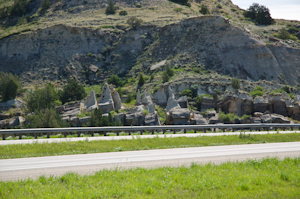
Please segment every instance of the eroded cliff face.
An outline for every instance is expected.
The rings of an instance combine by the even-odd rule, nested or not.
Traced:
[[[233,26],[224,18],[216,16],[205,16],[185,20],[175,24],[168,25],[164,27],[142,26],[135,30],[114,29],[106,30],[92,30],[84,28],[70,27],[59,25],[27,34],[13,35],[0,40],[0,70],[17,74],[24,80],[29,82],[33,80],[48,80],[65,79],[73,76],[83,81],[89,78],[83,74],[92,63],[104,72],[109,71],[121,74],[140,72],[146,72],[150,70],[150,65],[161,60],[169,60],[171,64],[181,67],[188,63],[193,62],[196,66],[204,64],[205,68],[245,79],[256,80],[263,78],[267,80],[278,80],[279,75],[284,75],[287,81],[292,84],[298,84],[300,69],[300,50],[288,47],[280,43],[266,44],[251,37],[247,32]],[[95,57],[87,56],[94,53]],[[104,77],[98,76],[98,80]]]

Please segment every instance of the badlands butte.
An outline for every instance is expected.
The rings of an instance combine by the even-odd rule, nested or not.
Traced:
[[[67,1],[50,1],[50,7],[45,10],[41,10],[42,1],[30,1],[27,21],[20,22],[20,18],[7,17],[1,19],[0,60],[0,71],[12,73],[18,75],[24,88],[30,89],[35,85],[42,85],[47,82],[52,82],[58,87],[65,85],[68,79],[72,78],[84,85],[88,92],[100,84],[101,89],[90,94],[88,99],[57,107],[64,120],[77,127],[89,119],[80,117],[80,112],[98,107],[106,114],[118,108],[125,110],[121,113],[115,112],[114,119],[118,117],[123,125],[197,124],[232,122],[238,123],[285,122],[300,120],[300,21],[275,20],[272,25],[260,25],[243,16],[243,10],[232,4],[230,0],[220,0],[216,1],[200,0],[190,1],[190,7],[164,0],[124,1],[114,1],[116,8],[116,15],[105,15],[105,9],[110,1],[95,0],[79,1],[75,0]],[[282,28],[294,30],[295,39],[281,39],[276,37]],[[114,85],[105,84],[112,75],[117,75],[124,83],[117,90]],[[143,20],[139,26],[131,27],[126,21],[133,16]],[[222,114],[233,113],[237,116],[234,121],[226,121],[219,117],[219,110]],[[131,93],[138,93],[134,107],[124,103]],[[175,72],[167,81],[163,81],[163,74],[168,66]],[[249,95],[258,86],[263,87],[262,96]],[[241,85],[239,89],[232,89],[232,78],[238,78]],[[210,10],[210,14],[204,15],[199,12],[203,4]],[[138,85],[138,80],[141,73],[146,81],[143,85]],[[127,11],[128,15],[118,15],[123,10]],[[8,4],[2,2],[0,8]],[[116,97],[116,90],[121,93]],[[26,97],[26,93],[18,97]],[[241,118],[244,114],[250,116]],[[164,114],[157,114],[163,110]]]

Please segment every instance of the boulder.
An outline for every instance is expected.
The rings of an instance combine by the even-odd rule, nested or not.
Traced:
[[[271,114],[271,123],[290,123],[290,120],[287,120],[289,119],[281,115],[277,114]]]
[[[296,102],[298,103],[295,103],[293,108],[292,117],[295,121],[296,120],[300,121],[300,102]]]
[[[259,112],[255,112],[254,115],[254,117],[259,117],[263,116],[263,113]]]
[[[159,88],[155,93],[154,91],[153,97],[156,101],[157,104],[165,106],[167,103],[167,99],[168,99],[166,94],[164,90],[164,88],[160,87],[162,88]]]
[[[87,111],[90,111],[95,109],[98,108],[98,104],[96,98],[95,92],[92,90],[88,96],[87,96],[85,100],[83,100],[84,106],[85,106]]]
[[[114,89],[113,89],[111,94],[114,102],[114,107],[117,111],[118,110],[122,109],[122,103],[119,93]]]
[[[190,124],[195,125],[207,125],[208,123],[206,119],[200,114],[194,114],[194,117],[190,120]]]
[[[286,104],[287,116],[292,117],[293,116],[294,104],[293,103],[294,101],[290,99],[286,99],[285,102]]]
[[[171,98],[168,99],[166,110],[169,111],[173,109],[180,109],[181,108],[177,100],[171,97]]]
[[[149,104],[153,104],[153,102],[151,98],[151,96],[148,91],[144,91],[142,101],[141,103],[146,106]]]
[[[0,103],[0,110],[7,110],[11,108],[21,108],[24,103],[22,100],[16,99],[12,99],[10,100],[9,100],[5,102]]]
[[[8,127],[11,128],[19,126],[23,125],[22,124],[25,120],[25,118],[21,117],[13,117],[15,118],[11,118],[8,123]]]
[[[168,88],[168,98],[175,98],[175,96],[173,91],[170,85]]]
[[[65,106],[61,105],[59,106],[57,106],[56,109],[58,113],[61,113],[65,111]]]
[[[262,112],[262,113],[268,110],[269,110],[269,106],[270,106],[268,102],[269,101],[264,98],[260,96],[257,97],[255,97],[254,102],[254,112]]]
[[[6,119],[2,120],[0,120],[0,128],[5,128],[7,123],[6,124]]]
[[[263,124],[264,123],[271,123],[272,119],[271,121],[271,117],[270,114],[266,114],[260,117],[260,118]]]
[[[181,97],[177,100],[179,105],[180,105],[181,108],[189,108],[187,96],[183,96]]]
[[[217,115],[217,112],[214,110],[210,110],[212,111],[206,111],[207,115],[208,119],[209,118],[213,117]]]
[[[11,117],[9,113],[1,113],[0,116],[0,120],[5,119],[7,119]]]
[[[157,113],[152,113],[145,115],[145,125],[150,126],[159,125],[159,126],[161,125],[161,121],[160,118]]]
[[[146,108],[149,113],[154,113],[155,111],[155,106],[152,102],[152,104],[148,104],[148,106]]]
[[[109,113],[109,112],[114,110],[114,102],[111,95],[111,92],[107,83],[105,83],[103,88],[102,90],[101,97],[98,104],[99,109],[101,109],[102,113]]]
[[[253,117],[252,119],[252,123],[257,124],[263,123],[262,122],[262,121],[260,117]]]
[[[70,126],[73,127],[80,127],[80,122],[78,117],[76,116],[72,116],[74,117],[70,117],[69,122]]]
[[[233,94],[225,94],[223,99],[221,102],[222,110],[226,113],[234,113],[238,116],[241,116],[245,114],[248,115],[252,115],[253,113],[253,101],[251,95],[244,93],[237,93],[237,95]]]
[[[202,98],[201,107],[201,111],[204,112],[209,109],[213,109],[214,107],[214,99],[213,99],[209,97],[205,96]]]
[[[285,100],[279,95],[275,95],[277,96],[272,96],[269,100],[270,104],[272,105],[273,113],[279,114],[280,115],[287,116],[287,112]]]
[[[218,116],[214,116],[210,118],[208,122],[209,124],[213,124],[222,123],[223,122]]]
[[[136,102],[135,105],[138,106],[142,104],[141,101],[141,96],[139,88],[138,90],[136,98]]]
[[[145,113],[143,112],[135,112],[137,113],[132,113],[126,114],[126,125],[133,126],[139,126],[144,125]]]
[[[180,108],[176,109],[173,109],[171,110],[167,113],[166,124],[172,125],[170,124],[177,125],[183,125],[187,124],[190,119],[191,119],[193,115],[191,113],[189,109],[185,108]]]

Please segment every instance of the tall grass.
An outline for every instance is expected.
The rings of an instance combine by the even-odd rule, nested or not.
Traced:
[[[275,158],[268,158],[261,160],[249,160],[244,162],[226,163],[219,165],[207,164],[203,165],[193,164],[189,167],[176,167],[178,168],[165,167],[153,169],[147,169],[139,168],[127,170],[104,170],[97,172],[93,175],[89,175],[81,176],[73,173],[69,173],[59,177],[48,177],[42,176],[35,180],[30,179],[13,182],[0,182],[0,197],[3,198],[111,198],[299,198],[300,194],[300,158],[279,160]]]
[[[292,133],[290,134],[280,134],[258,135],[247,135],[241,134],[240,136],[236,135],[227,136],[205,137],[197,137],[189,138],[185,137],[171,138],[157,138],[142,139],[124,140],[102,141],[85,141],[71,142],[49,143],[20,144],[12,145],[6,145],[0,146],[0,159],[47,156],[76,154],[97,153],[105,152],[126,151],[156,149],[176,148],[209,146],[224,145],[249,144],[260,143],[285,142],[300,141],[300,134],[296,133]]]

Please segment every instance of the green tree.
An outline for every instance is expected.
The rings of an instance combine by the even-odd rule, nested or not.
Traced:
[[[65,102],[76,100],[80,100],[86,97],[87,94],[86,93],[84,89],[84,86],[80,84],[74,79],[68,79],[67,85],[63,87],[63,91],[60,94],[60,99],[64,105]]]
[[[109,4],[106,9],[105,13],[108,15],[109,14],[115,14],[116,12],[115,6],[114,5],[113,0],[110,0]]]
[[[232,88],[236,90],[240,88],[240,80],[237,78],[232,78],[231,83]]]
[[[264,25],[269,25],[273,23],[273,19],[271,17],[270,12],[268,8],[262,5],[256,4],[258,3],[254,3],[244,12],[244,16],[250,18],[256,22],[256,23]]]
[[[90,120],[89,125],[92,127],[97,127],[102,126],[102,112],[101,110],[96,108],[92,114]]]
[[[45,87],[39,88],[38,89],[37,85],[34,91],[30,91],[27,95],[25,99],[27,106],[27,111],[32,112],[38,111],[42,111],[44,109],[50,109],[56,106],[56,102],[59,98],[58,92],[57,89],[55,89],[54,85],[50,83],[49,83],[44,86]]]
[[[204,15],[209,14],[210,14],[209,9],[208,10],[207,6],[203,5],[201,5],[201,10],[200,8],[199,12]]]
[[[141,25],[143,21],[143,20],[136,17],[137,16],[133,16],[131,17],[127,20],[127,24],[129,24],[134,30],[138,29],[136,28]]]
[[[193,97],[193,94],[192,90],[188,89],[186,89],[181,92],[181,96]]]
[[[53,107],[49,109],[47,107],[46,109],[39,111],[36,112],[35,115],[32,116],[28,116],[26,119],[26,123],[28,123],[27,128],[56,128],[69,126],[66,122],[65,123]]]
[[[43,0],[42,3],[42,10],[45,10],[49,8],[50,7],[50,3],[49,0]]]
[[[168,82],[171,76],[173,76],[175,74],[173,70],[171,69],[169,65],[167,65],[165,69],[165,70],[162,75],[163,83],[166,82]]]
[[[142,74],[140,74],[139,77],[138,84],[139,86],[143,86],[145,82],[144,78]]]
[[[165,70],[166,72],[170,77],[174,75],[175,74],[173,70],[174,69],[171,69],[169,65],[167,65]]]
[[[111,113],[109,113],[108,116],[109,126],[114,126],[114,123],[113,118]]]
[[[116,86],[117,87],[122,86],[123,83],[121,79],[116,75],[112,75],[107,81],[108,84],[112,84]]]
[[[15,0],[13,5],[12,5],[10,13],[12,14],[10,15],[17,16],[21,16],[26,15],[26,12],[27,0]]]
[[[8,73],[0,72],[0,93],[1,99],[2,101],[6,101],[10,99],[12,99],[16,97],[18,92],[18,89],[20,86],[18,82],[18,76],[14,75],[10,73]]]

